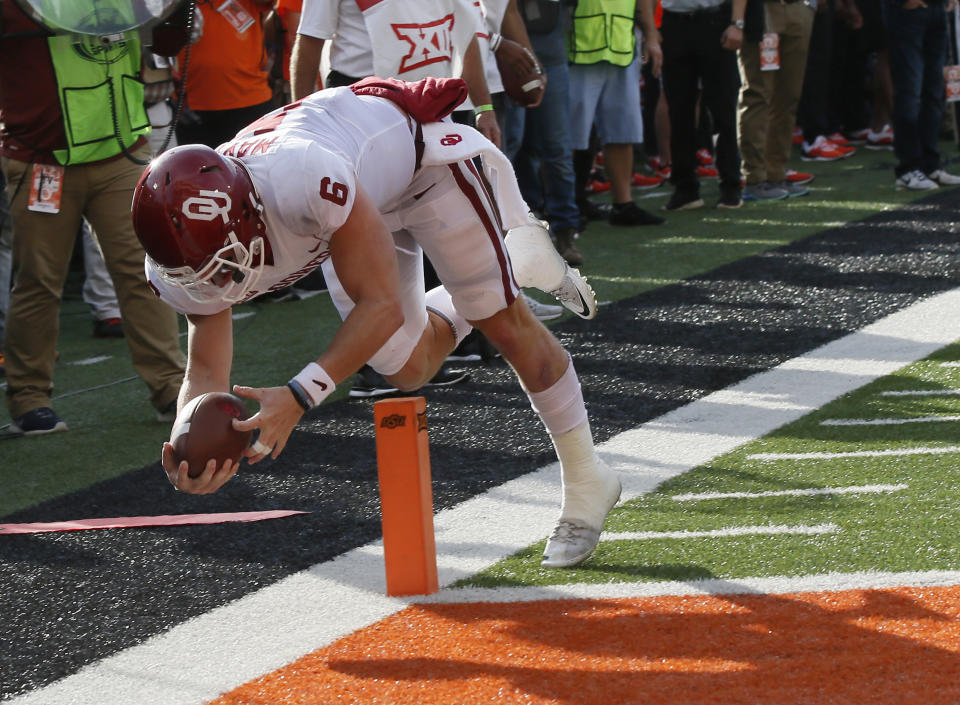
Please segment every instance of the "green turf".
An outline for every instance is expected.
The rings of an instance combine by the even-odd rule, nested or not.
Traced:
[[[602,583],[613,581],[680,580],[814,574],[830,572],[960,570],[960,530],[958,453],[833,459],[758,459],[749,457],[761,453],[829,453],[957,446],[959,422],[910,423],[892,426],[825,426],[820,423],[828,419],[901,419],[960,414],[960,394],[929,396],[883,396],[882,391],[960,390],[960,368],[943,367],[942,362],[960,360],[960,344],[952,345],[889,376],[883,377],[766,436],[662,484],[657,490],[616,508],[607,522],[607,532],[698,531],[772,525],[801,526],[836,524],[837,533],[814,535],[774,535],[617,541],[602,542],[592,558],[572,571],[540,568],[541,542],[459,584],[488,587],[523,584]],[[890,493],[710,499],[698,501],[677,501],[674,495],[712,492],[758,492],[883,484],[908,486]]]
[[[705,181],[702,192],[708,206],[702,210],[668,213],[666,225],[640,228],[615,228],[593,221],[578,242],[587,260],[582,270],[589,275],[601,302],[622,299],[807,236],[830,226],[865,217],[878,210],[893,207],[923,195],[893,189],[893,153],[860,151],[854,158],[831,164],[802,164],[797,157],[795,167],[815,173],[810,196],[775,203],[749,204],[738,210],[715,210],[717,183]],[[64,302],[59,350],[61,354],[55,375],[55,409],[68,423],[72,431],[47,437],[11,440],[0,435],[0,469],[6,490],[0,494],[0,516],[159,460],[159,446],[169,430],[154,420],[145,388],[132,370],[124,341],[92,339],[88,309],[75,295]],[[233,382],[267,386],[283,383],[321,350],[339,322],[325,293],[308,301],[238,307],[237,312],[256,312],[255,316],[236,320]],[[650,198],[650,192],[634,192],[642,206],[658,211],[669,195],[669,186],[663,186]],[[69,364],[98,355],[111,355],[108,361],[91,365]],[[957,153],[954,145],[944,143],[941,148],[946,159]],[[0,426],[8,423],[5,411],[0,413]],[[336,394],[342,396],[348,386],[343,384]]]

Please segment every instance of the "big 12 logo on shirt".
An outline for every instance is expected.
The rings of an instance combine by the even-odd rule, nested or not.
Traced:
[[[398,39],[410,45],[409,51],[401,60],[398,73],[401,74],[413,71],[427,65],[442,62],[452,62],[453,54],[452,32],[454,24],[454,15],[450,14],[442,18],[425,24],[414,23],[406,24],[390,24]]]

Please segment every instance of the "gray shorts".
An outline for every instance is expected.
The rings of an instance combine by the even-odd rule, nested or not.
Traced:
[[[571,134],[573,148],[579,150],[588,149],[591,129],[595,122],[601,144],[634,144],[643,142],[643,126],[640,99],[640,61],[635,58],[629,66],[623,67],[604,62],[593,64],[575,64],[570,66]]]

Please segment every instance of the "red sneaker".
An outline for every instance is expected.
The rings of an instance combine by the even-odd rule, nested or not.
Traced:
[[[611,186],[610,182],[595,178],[592,178],[587,181],[585,189],[589,193],[594,193],[598,194],[607,192],[610,190]]]
[[[632,187],[643,190],[652,189],[660,186],[665,180],[659,176],[647,176],[636,173],[633,173],[631,183]]]
[[[814,179],[814,174],[803,172],[799,172],[793,169],[787,169],[785,172],[785,176],[788,181],[795,184],[800,185],[806,184],[810,182]]]
[[[839,146],[848,147],[850,146],[850,142],[845,136],[838,132],[836,132],[827,136],[827,140]]]
[[[803,133],[801,127],[795,127],[793,131],[792,140],[792,145],[801,145],[803,141]]]
[[[817,137],[813,144],[802,143],[801,159],[805,161],[821,161],[825,162],[836,161],[851,156],[856,150],[852,147],[844,147],[831,142],[821,135]]]
[[[866,148],[874,150],[892,149],[894,136],[893,131],[890,125],[885,125],[879,132],[869,131],[866,141]]]
[[[709,166],[698,166],[696,170],[698,177],[704,179],[713,179],[718,178],[718,171],[716,168]]]
[[[696,155],[700,165],[705,166],[712,166],[714,163],[714,159],[710,151],[704,148],[697,151]]]

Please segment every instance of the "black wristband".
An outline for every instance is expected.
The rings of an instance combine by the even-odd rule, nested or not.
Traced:
[[[306,393],[299,383],[292,379],[287,385],[298,404],[302,407],[304,411],[310,411],[312,406]]]

